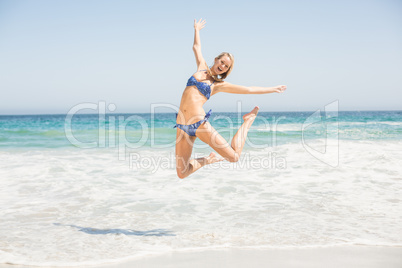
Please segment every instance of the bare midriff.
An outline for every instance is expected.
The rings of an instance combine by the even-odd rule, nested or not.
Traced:
[[[207,98],[198,90],[196,86],[187,86],[184,91],[182,95],[179,112],[176,123],[181,124],[189,125],[199,121],[203,119],[206,113],[202,107],[207,100]]]

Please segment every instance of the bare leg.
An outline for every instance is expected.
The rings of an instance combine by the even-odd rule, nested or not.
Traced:
[[[257,113],[258,115],[259,108],[257,105],[252,111],[244,115],[243,118],[244,122],[243,123],[233,138],[231,144],[231,146],[235,152],[236,156],[234,156],[238,159],[239,158],[244,146],[247,136],[249,130],[256,117]]]
[[[202,167],[225,159],[231,162],[236,162],[238,161],[246,140],[248,132],[258,113],[259,108],[257,105],[251,112],[244,115],[243,118],[244,121],[233,138],[230,146],[218,132],[207,122],[201,125],[196,132],[198,138],[199,138],[204,142],[208,144],[224,158],[219,157],[213,152],[207,157],[198,158],[190,160],[194,141],[197,138],[188,136],[180,129],[177,130],[176,146],[176,168],[179,178],[185,178]]]
[[[246,140],[248,132],[258,113],[259,108],[257,105],[251,112],[244,115],[243,118],[244,121],[233,138],[230,146],[226,141],[208,122],[201,125],[197,131],[197,137],[201,139],[204,142],[208,144],[217,152],[223,157],[227,160],[231,162],[236,162],[238,161]]]
[[[178,129],[177,131],[176,148],[176,168],[177,174],[179,178],[185,178],[199,169],[204,166],[210,164],[220,161],[224,160],[223,158],[219,157],[213,152],[207,157],[198,158],[194,159],[190,159],[194,142],[197,137],[191,137],[184,133],[182,130]]]
[[[189,161],[191,166],[189,172],[189,173],[187,176],[198,170],[200,168],[206,165],[225,160],[221,157],[219,157],[213,152],[212,151],[208,157],[205,157],[192,159]]]

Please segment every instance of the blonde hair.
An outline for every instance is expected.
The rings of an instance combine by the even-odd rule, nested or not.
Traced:
[[[227,52],[223,52],[219,54],[215,59],[220,59],[225,56],[227,56],[230,58],[231,62],[231,64],[226,72],[222,74],[218,75],[212,75],[212,74],[209,67],[208,68],[208,73],[212,76],[214,80],[218,81],[222,81],[230,74],[233,69],[234,63],[234,59],[233,55]]]

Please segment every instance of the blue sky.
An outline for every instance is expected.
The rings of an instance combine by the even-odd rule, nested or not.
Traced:
[[[251,95],[238,95],[222,93],[213,96],[203,107],[217,111],[236,111],[237,102],[241,100],[244,111],[258,104],[262,111],[315,111],[334,101],[339,101],[340,110],[402,110],[402,15],[402,1],[395,0],[359,1],[193,1],[102,1],[0,0],[0,114],[65,113],[72,107],[83,102],[97,103],[101,101],[116,104],[116,112],[149,112],[151,103],[166,103],[178,106],[187,80],[196,70],[192,47],[194,18],[205,18],[208,24],[201,32],[203,54],[208,63],[212,63],[215,56],[225,50],[235,55],[234,70],[227,80],[232,83],[249,86],[270,86],[285,84],[289,89],[283,94]]]

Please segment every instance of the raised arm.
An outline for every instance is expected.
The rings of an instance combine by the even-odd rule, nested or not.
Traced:
[[[197,22],[198,21],[194,20],[194,27],[195,31],[194,38],[193,50],[195,55],[197,67],[198,70],[205,69],[207,68],[207,64],[202,55],[201,48],[201,44],[199,31],[203,28],[205,27],[205,25],[206,21],[201,19]]]
[[[281,93],[285,91],[287,87],[285,86],[287,85],[280,85],[272,87],[261,87],[251,86],[249,87],[231,84],[225,81],[226,82],[221,82],[216,84],[214,90],[214,91],[218,92],[222,92],[238,94],[258,94],[277,93]]]

